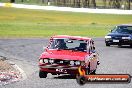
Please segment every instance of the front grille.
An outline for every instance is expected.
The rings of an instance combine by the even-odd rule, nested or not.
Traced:
[[[112,39],[122,39],[122,37],[117,36],[113,36],[115,37],[112,37]]]
[[[130,37],[127,35],[115,35],[117,36],[112,36],[112,39],[118,39],[119,40],[123,38],[121,37]]]
[[[70,61],[68,60],[63,60],[57,59],[53,62],[56,64],[65,65],[70,65]]]
[[[65,60],[59,59],[55,59],[51,58],[53,59],[48,58],[44,58],[43,61],[43,63],[48,64],[52,64],[65,65],[69,66],[69,65],[73,66],[74,65],[79,65],[77,66],[82,65],[80,64],[84,62],[85,61],[73,60]],[[71,63],[71,61],[72,61],[72,62]]]

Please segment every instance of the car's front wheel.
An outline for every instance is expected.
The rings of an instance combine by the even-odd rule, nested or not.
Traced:
[[[121,47],[123,45],[119,44],[118,43],[118,47]]]
[[[86,83],[87,79],[83,76],[78,76],[80,77],[76,78],[77,83],[80,85],[84,85]]]
[[[48,73],[43,71],[39,71],[39,77],[42,78],[46,78]]]
[[[106,46],[110,46],[110,44],[106,43]]]

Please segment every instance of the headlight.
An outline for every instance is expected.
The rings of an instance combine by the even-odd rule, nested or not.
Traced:
[[[105,38],[111,38],[111,36],[105,36]]]
[[[55,60],[51,59],[50,58],[49,63],[53,64],[51,63],[54,63],[54,61]]]
[[[80,65],[80,61],[76,61],[75,63],[76,65]]]
[[[70,65],[74,65],[74,61],[70,61]]]
[[[48,63],[48,59],[44,59],[44,63]]]
[[[42,64],[43,63],[43,59],[40,59],[39,62],[40,63]]]
[[[122,37],[122,39],[132,39],[129,37]]]

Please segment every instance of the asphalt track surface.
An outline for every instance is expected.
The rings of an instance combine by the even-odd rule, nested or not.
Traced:
[[[27,76],[24,80],[10,84],[2,86],[0,86],[0,88],[81,88],[79,87],[84,88],[132,88],[132,82],[128,84],[100,84],[102,83],[94,84],[86,84],[83,86],[78,85],[76,81],[75,77],[69,76],[68,75],[54,76],[50,74],[47,75],[49,76],[45,79],[40,79],[38,75],[38,69],[39,71],[38,64],[38,58],[42,52],[43,50],[43,46],[45,47],[48,43],[48,37],[47,39],[43,38],[45,39],[0,39],[0,55],[4,55],[5,56],[10,57],[10,60],[15,62],[20,68],[24,70]],[[119,47],[117,46],[106,47],[103,38],[94,38],[97,50],[100,55],[100,61],[102,63],[98,66],[97,73],[100,74],[128,74],[132,75],[132,48],[131,48],[128,46]]]

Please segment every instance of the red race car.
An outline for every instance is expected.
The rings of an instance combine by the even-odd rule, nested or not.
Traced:
[[[39,77],[42,78],[46,78],[48,73],[50,73],[54,75],[61,74],[68,74],[75,75],[79,74],[78,70],[78,67],[82,66],[81,67],[85,70],[87,74],[95,74],[97,67],[97,66],[99,63],[98,56],[95,50],[94,43],[94,42],[91,38],[75,36],[62,35],[58,35],[50,38],[50,40],[49,44],[46,48],[45,50],[41,55],[39,59],[39,69],[40,67],[39,73]]]

